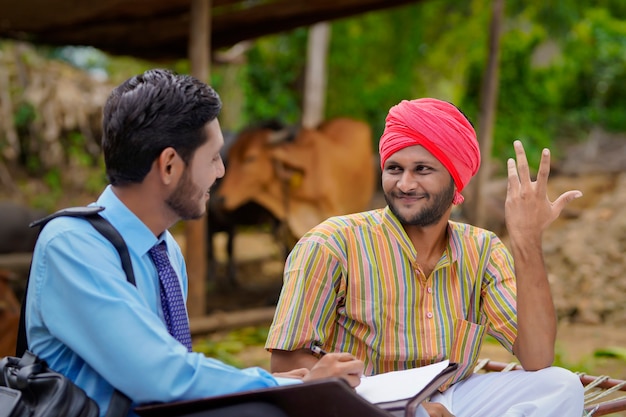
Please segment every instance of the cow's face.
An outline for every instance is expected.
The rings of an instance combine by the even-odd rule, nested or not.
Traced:
[[[275,194],[280,192],[280,186],[275,180],[274,169],[272,165],[272,153],[276,145],[269,144],[270,130],[263,129],[244,133],[233,146],[228,156],[226,173],[223,179],[218,192],[218,196],[222,201],[225,210],[233,210],[250,201],[254,201],[264,206],[268,194]]]

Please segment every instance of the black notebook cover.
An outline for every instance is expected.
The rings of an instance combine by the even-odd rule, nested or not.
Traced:
[[[422,401],[426,399],[448,380],[456,368],[457,364],[451,364],[428,384],[422,391],[412,398],[400,401],[374,405],[360,396],[342,379],[334,378],[312,381],[300,384],[260,389],[201,399],[139,406],[134,410],[140,417],[188,417],[201,416],[201,412],[246,402],[266,402],[279,407],[290,417],[390,417],[394,415],[398,415],[397,411],[405,410],[406,415],[414,416],[417,408]],[[411,408],[413,414],[408,414]]]

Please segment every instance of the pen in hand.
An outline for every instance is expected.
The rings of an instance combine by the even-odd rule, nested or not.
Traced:
[[[353,388],[359,385],[361,376],[363,375],[364,365],[363,361],[357,359],[351,354],[346,352],[340,353],[330,353],[324,350],[320,345],[312,344],[310,348],[311,353],[320,361],[312,367],[309,376],[311,376],[315,373],[321,376],[327,377],[331,376],[338,377],[345,379]]]
[[[312,353],[320,358],[327,354],[327,352],[317,345],[312,345],[311,348]]]

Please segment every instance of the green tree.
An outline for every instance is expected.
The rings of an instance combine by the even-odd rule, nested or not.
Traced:
[[[247,81],[244,86],[246,94],[245,109],[245,118],[247,123],[254,123],[261,120],[276,119],[288,123],[297,123],[300,118],[303,65],[305,65],[307,32],[306,28],[300,28],[291,32],[259,39],[248,53],[247,76]]]

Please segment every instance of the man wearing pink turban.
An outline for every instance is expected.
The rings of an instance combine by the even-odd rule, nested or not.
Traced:
[[[456,187],[453,204],[461,204],[464,199],[460,193],[469,181],[477,172],[480,166],[480,152],[474,129],[468,119],[454,106],[450,103],[430,98],[409,101],[403,100],[399,105],[392,107],[387,117],[385,129],[379,143],[379,152],[383,171],[385,162],[391,155],[404,148],[416,145],[420,145],[434,156],[449,171]]]
[[[314,365],[318,359],[309,353],[311,345],[320,345],[328,351],[347,351],[365,362],[365,375],[412,368],[447,360],[458,363],[457,371],[417,413],[422,417],[582,416],[583,388],[579,378],[570,371],[552,366],[556,333],[556,318],[542,254],[541,235],[570,200],[581,196],[580,191],[568,191],[551,203],[546,192],[550,161],[549,151],[544,149],[536,181],[532,181],[524,149],[519,141],[513,142],[517,160],[508,160],[508,187],[504,214],[510,241],[510,251],[494,233],[474,226],[450,220],[452,205],[463,203],[462,191],[480,167],[480,151],[473,126],[458,108],[447,102],[429,98],[401,102],[390,109],[379,145],[383,191],[388,206],[366,212],[342,215],[328,219],[303,236],[292,251],[285,266],[283,287],[266,346],[272,353],[272,372]],[[519,359],[524,371],[477,375],[473,373],[485,334],[491,335]]]

